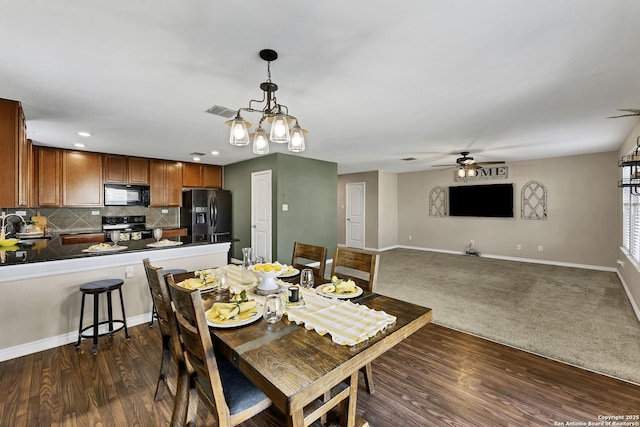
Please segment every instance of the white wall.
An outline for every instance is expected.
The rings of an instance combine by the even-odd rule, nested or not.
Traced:
[[[392,247],[397,244],[398,232],[398,176],[396,173],[380,171],[378,174],[378,248],[381,249]]]

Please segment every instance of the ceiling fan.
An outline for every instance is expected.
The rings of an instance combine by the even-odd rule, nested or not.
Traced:
[[[459,167],[467,169],[481,169],[483,166],[499,164],[504,164],[504,161],[477,162],[474,161],[474,158],[469,156],[470,152],[464,151],[460,153],[462,157],[456,158],[456,164],[448,164],[430,165],[433,167]]]

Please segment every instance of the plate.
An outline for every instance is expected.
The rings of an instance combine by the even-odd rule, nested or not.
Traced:
[[[44,232],[42,231],[37,231],[33,232],[26,232],[22,233],[20,232],[16,233],[16,237],[21,238],[38,237],[42,237],[44,236]]]
[[[92,249],[86,248],[88,249],[83,249],[82,252],[91,253],[99,253],[114,252],[126,249],[129,247],[125,246],[111,246],[113,247],[102,249]]]
[[[163,247],[167,247],[181,245],[184,243],[180,241],[171,241],[165,242],[159,241],[161,242],[156,242],[150,243],[145,246],[150,247],[156,247],[154,248]]]
[[[299,274],[300,272],[300,270],[293,268],[291,273],[287,274],[283,273],[277,277],[284,278],[292,277]]]
[[[176,284],[179,286],[189,290],[198,290],[202,292],[206,292],[207,291],[215,288],[219,286],[220,286],[219,283],[214,284],[212,283],[207,286],[205,283],[204,286],[200,287],[186,287],[181,284],[187,280],[201,281],[203,279],[201,279],[197,277],[193,277],[185,280]]]
[[[347,299],[356,297],[362,294],[363,293],[363,289],[358,286],[356,286],[356,292],[346,294],[326,293],[321,291],[321,288],[326,285],[326,283],[321,285],[316,288],[316,291],[319,295],[331,298],[343,299]]]
[[[214,322],[208,319],[208,314],[211,309],[205,311],[205,315],[207,319],[207,323],[210,327],[219,328],[233,328],[250,324],[262,318],[260,311],[261,306],[257,305],[254,308],[245,313],[243,313],[239,316],[242,317],[247,313],[249,314],[249,317],[243,318],[236,320],[228,320],[221,322]]]

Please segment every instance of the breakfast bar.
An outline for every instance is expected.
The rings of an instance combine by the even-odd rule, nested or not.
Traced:
[[[19,249],[5,254],[4,262],[0,264],[0,287],[3,297],[0,302],[0,322],[4,325],[0,340],[0,361],[6,360],[73,342],[77,337],[81,296],[78,288],[81,283],[108,278],[119,278],[124,280],[123,290],[128,323],[132,326],[150,321],[152,304],[142,262],[143,258],[149,258],[153,264],[167,268],[179,268],[193,270],[226,265],[231,242],[184,236],[179,238],[183,244],[164,248],[153,248],[146,245],[153,243],[153,238],[118,243],[127,248],[115,252],[95,253],[82,252],[92,244],[62,245],[58,236],[54,236],[45,244],[20,245]]]

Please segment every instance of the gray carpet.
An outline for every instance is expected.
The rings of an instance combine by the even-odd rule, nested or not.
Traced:
[[[640,324],[627,297],[623,287],[615,273],[582,269],[404,249],[382,251],[376,292],[432,308],[434,312],[434,323],[466,332],[517,348],[638,384],[640,384]]]

